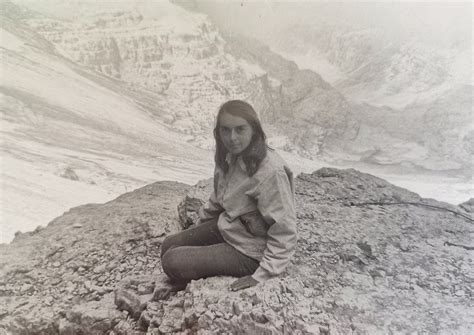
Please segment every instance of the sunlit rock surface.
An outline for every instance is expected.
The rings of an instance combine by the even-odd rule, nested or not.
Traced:
[[[301,174],[296,180],[296,196],[299,238],[297,251],[285,274],[247,290],[232,293],[228,287],[235,278],[219,277],[190,282],[186,289],[165,300],[152,301],[155,280],[162,276],[158,252],[165,236],[180,229],[178,206],[188,194],[189,199],[204,199],[211,186],[206,182],[193,187],[173,182],[159,182],[126,194],[106,204],[94,204],[77,207],[35,232],[18,235],[10,245],[0,245],[0,329],[7,333],[73,333],[104,334],[111,331],[115,334],[199,333],[204,334],[243,333],[287,334],[408,333],[417,332],[466,334],[472,332],[474,324],[472,300],[473,263],[472,248],[472,214],[465,210],[468,204],[456,206],[421,197],[376,177],[353,170],[342,170],[323,168],[311,174]],[[118,311],[114,302],[114,290],[127,290],[126,297]],[[188,201],[187,212],[192,213],[194,202]]]

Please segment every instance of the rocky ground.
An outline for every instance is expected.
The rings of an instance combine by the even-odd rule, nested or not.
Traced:
[[[10,245],[0,245],[0,334],[165,334],[169,333],[230,334],[405,334],[430,333],[469,334],[474,332],[473,283],[474,279],[472,201],[456,206],[421,197],[376,177],[350,169],[343,170],[323,168],[311,174],[301,174],[296,180],[296,193],[299,235],[297,252],[284,275],[246,290],[235,292],[228,290],[233,278],[218,277],[190,282],[186,289],[164,300],[154,299],[155,281],[162,277],[159,256],[160,244],[166,236],[194,222],[196,208],[209,191],[209,180],[193,187],[175,182],[159,182],[126,194],[106,204],[91,204],[74,208],[45,227],[30,233],[18,234]]]

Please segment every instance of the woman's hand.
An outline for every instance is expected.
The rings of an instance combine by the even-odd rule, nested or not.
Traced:
[[[233,291],[237,291],[243,289],[245,289],[251,287],[256,286],[259,282],[249,275],[238,279],[231,284],[231,290]]]

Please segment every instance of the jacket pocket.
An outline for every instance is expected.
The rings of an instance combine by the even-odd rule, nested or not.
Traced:
[[[248,213],[247,213],[240,216],[240,220],[248,232],[255,236],[266,237],[267,233],[269,227],[263,218],[259,211],[253,211]]]

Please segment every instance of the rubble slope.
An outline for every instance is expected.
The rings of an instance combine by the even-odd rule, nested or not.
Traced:
[[[301,174],[296,179],[296,194],[299,240],[296,254],[284,275],[243,291],[233,292],[228,289],[234,278],[218,277],[190,282],[186,289],[165,300],[151,301],[155,278],[160,277],[159,246],[165,236],[180,229],[180,219],[193,221],[193,212],[209,191],[210,180],[192,187],[175,182],[159,182],[123,195],[115,200],[102,205],[91,204],[72,209],[43,228],[31,233],[19,234],[10,245],[0,245],[0,335],[2,327],[6,333],[125,334],[197,333],[202,334],[320,334],[425,333],[472,333],[474,326],[472,295],[473,272],[472,237],[473,226],[469,203],[454,206],[431,199],[425,199],[374,176],[351,169],[344,170],[324,168],[310,174]],[[136,304],[120,312],[114,304],[114,291],[118,288],[125,288],[136,295]]]

